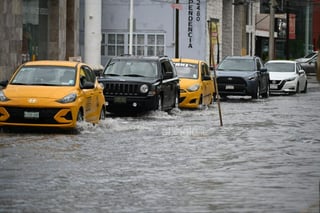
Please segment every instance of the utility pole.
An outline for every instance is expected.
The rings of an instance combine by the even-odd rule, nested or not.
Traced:
[[[130,11],[129,26],[129,54],[132,55],[133,51],[133,21],[134,13],[133,15],[134,11],[133,13],[134,1],[132,0],[130,0]]]
[[[275,22],[274,24],[275,16],[275,10],[274,12],[275,4],[275,0],[270,0],[270,16],[269,33],[269,60],[273,60],[274,58],[274,51],[275,47],[274,42],[274,28]]]
[[[175,58],[179,58],[179,8],[176,8],[175,11],[176,11],[175,28]],[[179,0],[176,0],[176,5],[179,5]]]

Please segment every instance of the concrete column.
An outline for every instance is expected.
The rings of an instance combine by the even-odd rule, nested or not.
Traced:
[[[86,0],[85,3],[85,37],[84,42],[85,40],[84,47],[84,62],[85,62],[93,66],[100,66],[101,64],[101,23],[102,11],[101,13],[102,4],[101,0]]]
[[[69,57],[79,56],[80,55],[79,40],[79,21],[80,1],[78,0],[67,0],[67,9],[66,38],[66,58],[68,61]]]

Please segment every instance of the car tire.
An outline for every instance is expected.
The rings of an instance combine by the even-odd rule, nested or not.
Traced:
[[[157,110],[162,111],[163,109],[163,104],[162,95],[159,94],[157,98],[157,102],[158,102],[157,106]]]
[[[105,120],[106,116],[106,113],[105,108],[103,105],[100,112],[99,120]]]
[[[299,81],[296,86],[296,93],[295,91],[296,94],[300,93],[299,85],[300,87],[299,83]]]
[[[307,93],[307,86],[308,82],[306,81],[304,89],[302,92],[303,93]]]
[[[258,84],[254,94],[252,96],[253,99],[259,99],[260,97],[260,85]]]
[[[270,95],[270,89],[269,84],[266,89],[266,92],[261,96],[264,98],[268,98]]]
[[[77,115],[77,122],[81,122],[84,121],[84,116],[82,110],[80,109]]]
[[[173,104],[172,108],[178,108],[179,104],[179,93],[177,92],[175,96],[174,104]]]

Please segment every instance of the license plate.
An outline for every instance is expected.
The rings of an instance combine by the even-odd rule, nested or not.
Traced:
[[[126,103],[126,97],[114,97],[114,102],[117,103]]]
[[[270,84],[270,89],[278,89],[278,85],[276,84]]]
[[[226,85],[225,89],[228,90],[234,90],[234,85]]]
[[[24,114],[24,118],[31,119],[39,119],[39,112],[29,112],[25,111]]]

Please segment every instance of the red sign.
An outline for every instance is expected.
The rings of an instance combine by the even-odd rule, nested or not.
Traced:
[[[173,9],[182,10],[183,9],[182,4],[171,4],[171,6]]]
[[[295,27],[296,15],[294,14],[289,14],[289,39],[296,39]]]

